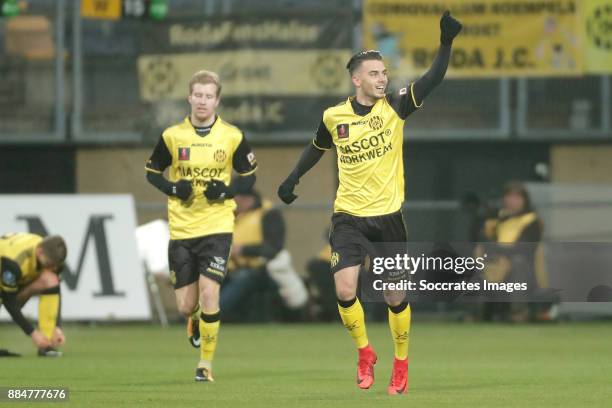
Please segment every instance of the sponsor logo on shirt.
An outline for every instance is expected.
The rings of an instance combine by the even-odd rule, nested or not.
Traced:
[[[344,139],[349,137],[349,124],[340,124],[338,125],[337,126],[337,134],[339,139]]]
[[[255,156],[253,152],[249,152],[247,155],[247,159],[252,166],[254,166],[256,165],[256,161]]]
[[[186,161],[190,160],[190,148],[188,147],[179,147],[178,150],[178,160],[182,161]]]
[[[350,126],[357,126],[364,125],[368,123],[368,121],[364,119],[361,120],[357,121],[355,121],[350,123]]]

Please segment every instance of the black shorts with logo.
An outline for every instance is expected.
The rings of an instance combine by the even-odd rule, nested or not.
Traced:
[[[170,240],[168,250],[169,263],[171,279],[175,289],[177,289],[195,282],[199,279],[199,275],[203,275],[220,283],[223,281],[227,270],[227,266],[232,240],[232,233],[225,233],[223,234],[215,234],[202,237],[178,240]]]
[[[407,238],[405,226],[401,210],[387,215],[368,217],[361,217],[343,213],[334,213],[332,217],[330,236],[330,243],[332,252],[331,267],[331,272],[334,273],[344,268],[363,264],[367,254],[371,258],[379,256],[394,256],[390,254],[385,254],[380,248],[374,248],[371,243],[394,242],[406,242]]]

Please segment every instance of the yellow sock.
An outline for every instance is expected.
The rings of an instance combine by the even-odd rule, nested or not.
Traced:
[[[405,309],[398,313],[394,313],[390,308],[388,312],[388,316],[389,324],[394,344],[394,353],[396,358],[402,360],[406,359],[408,356],[409,340],[409,336],[411,317],[411,310],[408,304]]]
[[[369,344],[366,331],[364,312],[361,304],[357,298],[351,306],[346,308],[338,304],[338,309],[343,323],[356,344],[357,348],[363,348]]]
[[[39,301],[39,307],[38,320],[39,330],[49,339],[51,339],[56,326],[60,305],[60,294],[49,294],[41,295]]]
[[[202,312],[199,323],[200,334],[201,338],[200,349],[200,357],[201,361],[212,362],[217,343],[220,324],[219,316],[219,312],[212,314],[206,314]]]

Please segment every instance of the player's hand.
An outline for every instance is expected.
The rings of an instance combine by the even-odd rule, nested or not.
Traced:
[[[172,190],[172,195],[173,195],[184,201],[188,200],[192,193],[192,185],[190,181],[185,179],[181,179],[173,185]]]
[[[451,45],[454,39],[462,29],[462,24],[458,20],[451,16],[448,10],[444,12],[444,13],[440,20],[441,38],[441,43],[444,45]]]
[[[52,336],[51,343],[53,347],[57,347],[61,346],[65,344],[65,336],[61,328],[59,327],[55,327],[54,331]]]
[[[51,344],[49,340],[43,333],[38,330],[35,330],[31,333],[31,337],[33,342],[36,346],[37,348],[42,349],[47,348],[51,346]]]
[[[204,192],[205,197],[209,200],[222,200],[232,198],[231,189],[223,181],[216,179],[211,179],[207,184],[206,190]]]
[[[290,176],[279,186],[277,194],[282,201],[287,204],[291,204],[298,196],[294,194],[294,188],[300,182],[291,176]]]

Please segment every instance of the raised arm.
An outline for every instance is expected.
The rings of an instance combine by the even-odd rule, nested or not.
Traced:
[[[446,73],[450,57],[453,39],[458,35],[462,28],[461,23],[450,15],[449,11],[446,11],[441,18],[440,23],[441,36],[440,38],[441,44],[437,54],[429,70],[419,79],[413,84],[413,91],[416,102],[420,105],[424,98],[429,95],[434,88],[441,83]]]

